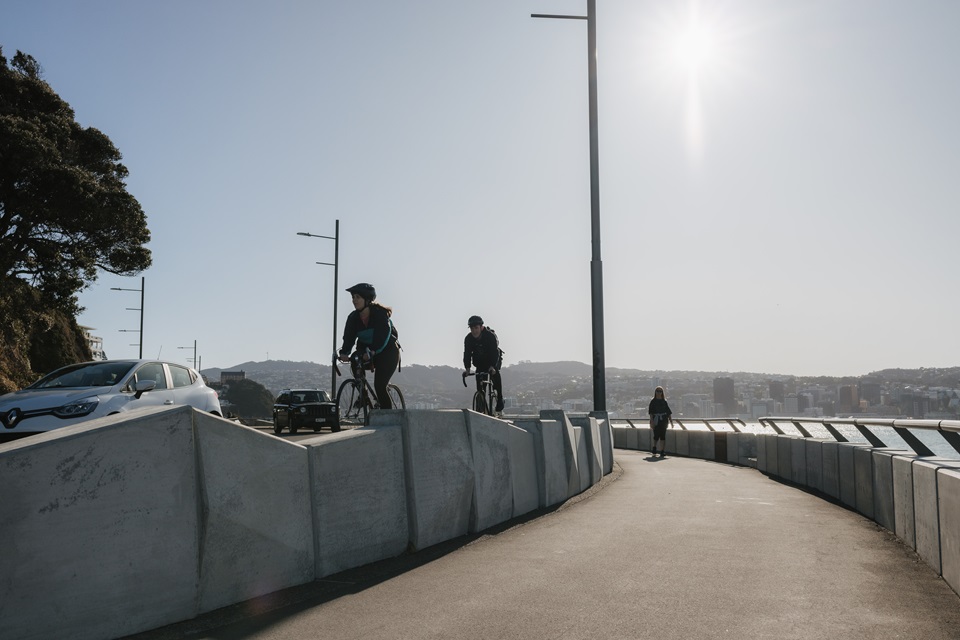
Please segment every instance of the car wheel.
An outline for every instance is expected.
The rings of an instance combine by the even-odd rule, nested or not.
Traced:
[[[275,418],[274,420],[273,431],[275,435],[280,435],[282,431],[282,427],[278,425],[278,424]]]

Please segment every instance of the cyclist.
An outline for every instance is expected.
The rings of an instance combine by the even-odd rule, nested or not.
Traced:
[[[398,335],[391,319],[392,309],[374,301],[377,295],[374,286],[368,283],[359,283],[345,290],[351,293],[354,310],[348,315],[345,325],[342,347],[339,352],[339,360],[347,363],[355,342],[357,352],[361,354],[363,366],[374,371],[374,387],[380,408],[387,409],[393,408],[387,390],[387,386],[393,374],[397,370],[400,358],[400,349],[397,340]]]
[[[470,373],[471,363],[475,366],[478,372],[488,372],[498,396],[497,405],[495,410],[498,415],[503,411],[504,403],[500,370],[502,363],[502,352],[499,347],[499,340],[494,331],[484,326],[483,320],[480,316],[474,315],[467,320],[470,331],[465,337],[463,359],[465,375]],[[477,389],[481,391],[481,385],[478,377],[477,382]]]

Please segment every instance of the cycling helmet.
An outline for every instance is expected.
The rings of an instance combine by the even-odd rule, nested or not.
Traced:
[[[369,302],[376,298],[376,291],[373,285],[366,283],[358,283],[345,290],[353,294],[357,294]]]
[[[484,325],[483,319],[480,316],[474,315],[469,318],[468,322],[468,326]]]

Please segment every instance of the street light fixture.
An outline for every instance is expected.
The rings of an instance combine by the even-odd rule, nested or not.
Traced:
[[[331,398],[335,400],[336,396],[337,326],[337,304],[338,282],[338,264],[339,242],[339,220],[335,221],[335,236],[318,235],[306,232],[297,232],[297,235],[316,238],[330,239],[335,241],[335,258],[333,263],[323,262],[316,262],[316,264],[325,265],[334,267],[333,308],[332,350],[331,373]]]
[[[193,357],[192,362],[194,367],[199,374],[199,370],[197,356],[197,342],[195,339],[192,347],[193,353]],[[187,346],[179,346],[178,349],[191,349],[191,347]]]
[[[138,291],[141,295],[141,306],[139,309],[133,308],[127,308],[127,310],[140,310],[140,328],[138,332],[140,336],[139,345],[139,358],[143,359],[143,331],[144,309],[145,278],[141,277],[141,289],[135,289],[112,287],[111,290],[124,291]],[[134,330],[118,330],[121,332],[137,332]]]
[[[587,16],[540,14],[530,14],[534,18],[544,18],[586,20],[588,32],[588,76],[589,118],[590,173],[591,191],[591,222],[592,244],[591,276],[594,411],[606,411],[605,384],[605,369],[603,311],[602,265],[600,247],[600,225],[598,147],[597,67],[596,54],[596,0],[587,0]]]

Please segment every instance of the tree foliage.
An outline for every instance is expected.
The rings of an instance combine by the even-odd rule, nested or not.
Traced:
[[[41,294],[44,303],[77,314],[76,294],[97,279],[98,269],[120,275],[133,275],[151,266],[151,252],[144,246],[150,238],[145,215],[138,201],[126,190],[127,167],[120,163],[122,156],[107,136],[97,129],[78,125],[71,108],[43,79],[40,64],[31,56],[18,51],[9,64],[0,47],[0,286],[16,278],[27,282]]]
[[[248,379],[242,379],[231,383],[224,393],[224,398],[234,405],[234,413],[243,418],[267,418],[272,416],[274,400],[272,393],[265,387],[258,382]]]

